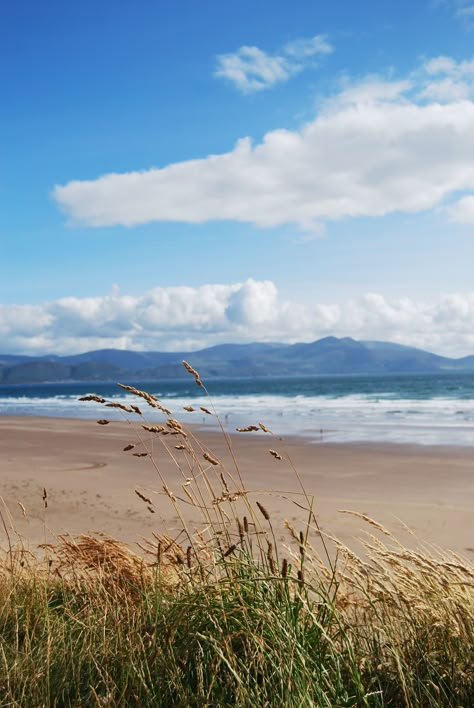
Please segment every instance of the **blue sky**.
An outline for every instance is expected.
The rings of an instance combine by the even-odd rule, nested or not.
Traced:
[[[329,334],[396,341],[458,356],[474,351],[474,3],[469,0],[420,0],[414,2],[279,1],[126,1],[3,0],[0,4],[0,246],[0,353],[66,353],[106,347],[141,349],[193,349],[226,341],[309,341]]]

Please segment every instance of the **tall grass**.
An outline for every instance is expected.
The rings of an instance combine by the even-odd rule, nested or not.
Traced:
[[[285,543],[276,531],[282,520],[272,518],[262,497],[256,499],[247,488],[229,439],[227,461],[221,460],[152,395],[126,386],[140,403],[163,412],[163,424],[148,423],[140,407],[108,402],[96,396],[88,397],[136,418],[133,428],[136,439],[126,445],[124,454],[146,455],[155,467],[159,488],[181,521],[182,532],[176,537],[156,533],[135,550],[107,536],[62,537],[33,555],[11,540],[0,564],[0,706],[469,706],[474,704],[474,566],[451,552],[404,548],[382,525],[360,514],[368,528],[361,555],[320,530],[311,497],[302,487],[295,469],[296,502],[306,520],[299,529],[287,523]],[[162,449],[171,456],[182,479],[178,485],[165,478],[159,462]],[[272,438],[269,453],[277,464],[290,461]],[[202,522],[198,529],[188,525],[186,507],[200,511]],[[271,435],[263,424],[254,424],[241,433]],[[135,490],[145,506],[153,511],[153,499],[144,490]],[[204,387],[196,371],[186,364],[197,385]],[[209,401],[203,412],[215,415]]]

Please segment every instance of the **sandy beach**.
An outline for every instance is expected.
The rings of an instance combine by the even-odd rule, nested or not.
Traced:
[[[232,450],[253,504],[257,499],[269,510],[280,541],[285,541],[284,519],[299,529],[307,516],[302,508],[306,503],[299,486],[293,467],[297,470],[306,491],[312,495],[321,528],[354,547],[355,539],[371,529],[361,518],[339,512],[344,509],[367,514],[388,527],[399,538],[413,546],[423,542],[454,550],[474,559],[474,448],[434,447],[400,445],[311,443],[303,438],[275,439],[261,432],[231,435]],[[104,426],[87,420],[0,416],[0,462],[4,520],[11,539],[18,533],[30,547],[52,540],[56,533],[74,534],[101,531],[131,543],[154,532],[178,534],[181,523],[168,497],[163,493],[161,475],[174,495],[188,500],[182,488],[186,476],[192,474],[187,465],[184,451],[175,449],[180,437],[144,435],[143,440],[150,443],[153,456],[139,457],[132,454],[143,451],[143,445],[124,453],[125,445],[138,442],[139,424],[114,423]],[[203,429],[196,432],[198,438],[225,466],[234,477],[238,474],[223,434]],[[201,528],[202,522],[199,511],[185,502],[180,505],[191,528]],[[162,441],[167,441],[182,469],[182,473],[163,447]],[[135,489],[152,500],[153,514],[137,495]],[[221,489],[217,469],[210,466],[217,490]],[[279,451],[283,459],[274,459],[268,449]],[[2,547],[8,544],[7,532],[2,530]],[[47,492],[47,509],[42,498],[44,488]]]

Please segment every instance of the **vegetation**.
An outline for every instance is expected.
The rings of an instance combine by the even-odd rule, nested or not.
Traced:
[[[292,377],[324,375],[463,373],[474,371],[474,355],[456,359],[441,356],[412,347],[386,342],[358,341],[348,337],[340,338],[329,336],[313,342],[289,345],[276,343],[222,344],[191,353],[194,360],[204,377],[250,378],[275,376]],[[107,349],[66,356],[46,355],[39,358],[0,354],[0,384],[32,384],[44,382],[115,381],[121,377],[136,381],[145,381],[182,378],[186,375],[181,364],[182,352],[141,352]]]
[[[151,395],[127,386],[141,404],[163,410],[164,425],[146,425],[139,406],[121,406],[125,415],[137,416],[136,433],[142,450],[151,450],[147,437],[159,440],[183,476],[179,491],[171,488],[151,454],[162,489],[183,523],[179,538],[156,534],[136,550],[105,536],[60,537],[54,545],[42,547],[42,556],[26,552],[3,516],[9,542],[0,567],[0,706],[470,706],[474,695],[474,566],[451,553],[403,548],[379,523],[360,514],[368,530],[361,556],[320,531],[311,499],[302,488],[295,499],[307,519],[301,531],[286,523],[287,543],[277,542],[275,521],[260,499],[254,499],[247,490],[237,463],[230,470]],[[186,526],[185,504],[200,508],[203,526],[197,531]],[[285,451],[269,448],[269,452],[280,464]],[[245,430],[271,435],[263,424]],[[197,371],[186,365],[198,385],[203,386]],[[137,490],[145,506],[152,507],[152,500]]]

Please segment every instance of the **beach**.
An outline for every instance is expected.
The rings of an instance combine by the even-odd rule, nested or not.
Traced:
[[[253,506],[258,500],[269,512],[279,543],[288,540],[285,519],[298,530],[306,523],[308,502],[299,483],[313,499],[320,530],[354,547],[357,538],[375,530],[359,516],[339,512],[346,509],[370,516],[408,545],[433,544],[474,559],[474,449],[469,447],[431,446],[372,443],[316,443],[301,437],[275,438],[261,431],[228,435],[205,428],[185,428],[204,445],[199,455],[208,449],[221,466],[207,465],[217,493],[222,489],[219,478],[222,464],[233,479],[241,475]],[[177,499],[185,521],[193,531],[204,526],[198,509],[189,504],[183,485],[193,472],[186,461],[185,452],[174,447],[182,442],[181,436],[159,436],[144,432],[138,423],[115,422],[102,426],[91,420],[26,416],[0,416],[0,452],[4,525],[1,544],[4,548],[18,536],[30,547],[53,541],[56,534],[102,532],[133,544],[154,533],[178,536],[183,523],[163,488],[163,480]],[[125,452],[122,448],[136,443],[138,434],[145,443]],[[179,465],[172,461],[162,444],[166,442]],[[153,503],[149,504],[135,493],[135,489]],[[146,448],[153,454],[138,457]],[[268,451],[273,450],[283,458],[278,459]]]

